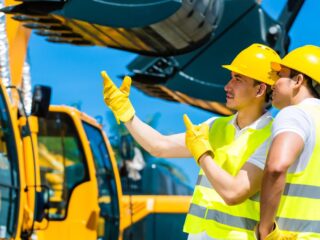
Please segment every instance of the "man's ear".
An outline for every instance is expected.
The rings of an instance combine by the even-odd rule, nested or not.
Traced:
[[[306,78],[302,75],[304,74],[298,74],[297,76],[296,74],[294,88],[299,88],[303,83],[305,79]]]
[[[267,89],[267,85],[263,83],[256,86],[258,86],[257,92],[257,96],[259,97],[263,95],[265,92],[266,94]]]

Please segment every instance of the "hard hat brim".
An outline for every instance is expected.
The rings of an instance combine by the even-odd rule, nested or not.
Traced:
[[[237,67],[230,65],[222,65],[222,67],[227,69],[231,71],[232,72],[240,74],[254,79],[260,82],[265,83],[269,85],[273,85],[274,83],[274,81],[264,81],[257,79],[256,79],[253,77],[249,75],[245,72]]]
[[[230,65],[222,65],[222,67],[227,69],[231,71],[232,72],[238,73],[243,75],[248,76],[244,73],[242,72],[244,71],[242,71],[238,68],[234,66]]]

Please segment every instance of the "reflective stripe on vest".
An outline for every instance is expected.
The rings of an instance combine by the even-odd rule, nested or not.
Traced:
[[[299,184],[294,184],[286,183],[283,195],[288,196],[296,196],[300,197],[316,199],[320,199],[320,186],[314,186]]]
[[[205,218],[207,212],[207,208],[200,206],[199,206],[195,204],[190,204],[189,214],[196,216],[200,218]]]
[[[251,219],[240,217],[233,216],[228,214],[213,210],[207,210],[206,208],[199,206],[195,204],[191,204],[190,208],[189,213],[200,218],[205,218],[210,220],[214,220],[216,221],[227,225],[245,229],[252,230],[257,223],[257,221]]]
[[[218,211],[214,210],[208,210],[208,212],[206,216],[206,219],[213,220],[222,224],[226,225],[243,229],[252,230],[253,230],[255,226],[257,223],[257,221],[249,218],[234,216]]]
[[[198,233],[205,230],[210,237],[217,239],[254,239],[253,229],[259,216],[259,194],[258,194],[238,205],[234,206],[228,206],[217,192],[212,187],[208,179],[201,170],[198,178],[189,212],[185,221],[184,231],[188,233]],[[263,128],[258,130],[250,129],[244,132],[234,141],[235,129],[233,125],[229,123],[233,116],[230,117],[224,117],[216,119],[210,130],[210,143],[214,151],[214,159],[216,163],[230,174],[235,176],[245,163],[255,151],[259,147],[271,136],[271,122]]]
[[[277,223],[282,226],[281,230],[284,230],[296,232],[301,232],[320,233],[320,221],[315,221],[301,220],[285,218],[277,218]]]
[[[316,126],[315,145],[307,166],[303,171],[287,174],[286,185],[281,200],[277,215],[278,219],[279,229],[287,231],[298,232],[298,239],[320,239],[320,179],[319,175],[320,163],[320,126],[319,122],[320,116],[320,106],[314,106],[302,103],[296,106],[303,110],[307,115],[311,116]]]

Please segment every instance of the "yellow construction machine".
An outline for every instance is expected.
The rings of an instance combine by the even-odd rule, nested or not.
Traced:
[[[6,28],[1,36],[5,43],[5,51],[1,53],[8,60],[0,63],[1,72],[7,71],[8,75],[1,75],[0,90],[0,232],[0,239],[81,239],[85,240],[96,239],[183,239],[182,224],[189,206],[190,196],[133,195],[123,194],[117,163],[107,137],[96,120],[73,108],[65,106],[49,106],[51,90],[47,87],[39,86],[35,88],[32,99],[32,104],[29,98],[30,112],[26,111],[27,105],[25,98],[27,94],[23,72],[30,31],[22,26],[20,22],[14,21],[9,16],[6,20]],[[6,4],[11,5],[16,2],[7,0]]]

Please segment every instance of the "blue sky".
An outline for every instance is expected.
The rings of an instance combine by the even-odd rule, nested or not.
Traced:
[[[65,104],[69,105],[77,103],[81,104],[81,110],[92,116],[103,116],[106,130],[110,127],[106,121],[106,115],[110,113],[103,101],[102,94],[102,82],[100,75],[100,70],[106,70],[119,86],[120,82],[117,76],[125,74],[127,71],[125,67],[130,61],[134,59],[135,55],[122,51],[99,47],[80,47],[62,44],[57,44],[46,42],[43,38],[32,34],[29,45],[29,59],[31,66],[31,74],[33,84],[41,84],[53,87],[52,104]],[[141,119],[145,119],[151,116],[157,112],[161,114],[157,128],[161,132],[165,134],[175,133],[184,131],[184,127],[182,119],[182,114],[187,113],[194,122],[198,123],[203,121],[212,116],[212,114],[183,104],[166,102],[166,101],[149,97],[133,88],[131,91],[131,99],[138,115]],[[319,19],[320,5],[320,0],[306,0],[304,5],[293,26],[290,33],[291,39],[290,49],[298,47],[302,45],[309,44],[320,45],[320,27],[318,23]],[[173,159],[171,161],[184,169],[193,184],[197,175],[198,169],[192,159],[185,160]],[[286,1],[284,0],[263,0],[262,5],[272,17],[277,18],[282,7]]]

